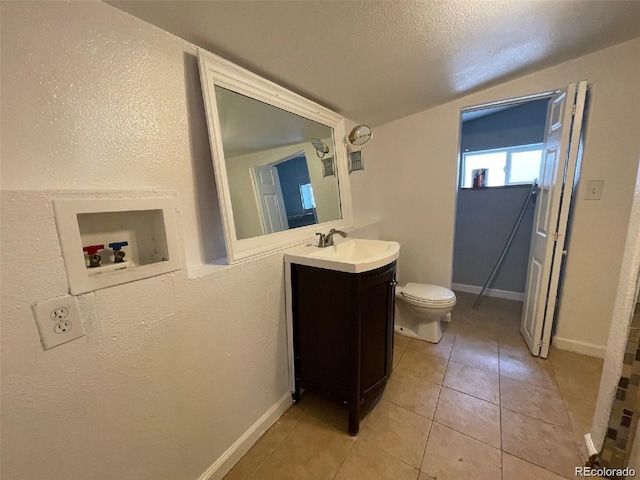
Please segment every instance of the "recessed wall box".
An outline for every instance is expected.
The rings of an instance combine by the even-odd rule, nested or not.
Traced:
[[[90,198],[53,199],[56,222],[71,293],[76,295],[181,269],[177,244],[177,232],[172,198],[166,197],[154,198]],[[86,247],[93,246],[105,247],[97,251],[88,253]],[[109,245],[119,245],[117,251]]]

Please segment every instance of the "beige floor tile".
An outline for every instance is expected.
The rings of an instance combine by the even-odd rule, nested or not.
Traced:
[[[521,302],[491,297],[484,297],[478,310],[485,310],[497,313],[502,316],[506,316],[519,319],[522,313],[523,303]]]
[[[501,452],[497,449],[442,425],[434,423],[431,430],[420,472],[425,474],[427,478],[431,478],[439,480],[501,480]]]
[[[445,386],[453,389],[499,405],[500,399],[499,375],[495,374],[466,365],[451,361],[448,365],[443,384]]]
[[[431,423],[429,419],[393,404],[385,400],[381,400],[375,408],[359,434],[359,439],[369,442],[413,467],[419,468],[426,443]]]
[[[603,360],[598,358],[591,357],[573,352],[565,351],[552,348],[549,355],[549,359],[553,368],[557,383],[562,393],[566,393],[576,395],[582,395],[590,397],[595,395],[598,389],[602,372]]]
[[[501,447],[500,430],[500,407],[494,404],[448,388],[443,386],[440,395],[434,417],[435,421],[497,448]]]
[[[533,357],[529,359],[521,357],[517,357],[506,355],[500,355],[500,375],[528,383],[551,390],[558,391],[558,389],[550,362],[544,359],[540,359]]]
[[[401,370],[395,370],[385,388],[382,398],[402,407],[431,419],[433,418],[440,390],[440,385],[420,379],[417,377],[405,373]]]
[[[490,326],[486,323],[483,325],[461,325],[456,332],[456,342],[462,342],[466,343],[494,349],[498,350],[498,335],[494,326]]]
[[[570,418],[575,420],[577,424],[585,427],[585,433],[590,427],[597,400],[597,396],[590,392],[590,395],[583,395],[579,393],[575,394],[571,393],[562,393],[566,408]]]
[[[436,344],[415,339],[411,339],[407,347],[408,349],[440,357],[448,360],[452,350],[455,333],[443,333],[441,340]]]
[[[573,372],[563,371],[559,372],[554,369],[555,378],[559,389],[562,393],[579,396],[592,397],[597,398],[597,394],[601,376],[601,371],[594,371],[590,373],[582,372]]]
[[[340,404],[327,398],[312,392],[306,392],[297,405],[292,406],[287,413],[290,413],[298,419],[298,423],[314,423],[319,425],[326,429],[333,430],[340,433],[346,432],[348,423],[348,411]]]
[[[542,467],[562,476],[573,478],[575,466],[582,466],[582,460],[572,432],[526,416],[504,408],[502,408],[502,448],[506,452]]]
[[[472,310],[471,308],[467,308],[461,312],[460,322],[464,325],[482,326],[495,321],[498,319],[497,315],[493,312],[482,310]]]
[[[354,442],[354,438],[348,435],[345,428],[342,432],[335,429],[331,426],[316,420],[308,421],[304,417],[267,458],[254,473],[251,478],[263,480],[302,479],[330,479],[336,474],[348,451]]]
[[[566,409],[562,398],[558,392],[539,387],[512,379],[507,377],[502,377],[500,383],[500,397],[502,406],[518,412],[552,424],[562,428],[570,429],[571,427]]]
[[[397,366],[396,371],[406,374],[414,376],[424,381],[428,381],[437,384],[441,384],[445,373],[447,362],[446,360],[433,355],[426,354],[407,349],[401,359]]]
[[[348,412],[340,405],[309,392],[267,432],[226,476],[225,480],[251,479],[255,480],[332,479],[403,480],[492,479],[501,480],[556,480],[573,477],[574,468],[582,463],[579,447],[583,434],[590,429],[602,367],[602,360],[552,348],[548,361],[532,358],[519,332],[521,303],[486,297],[478,310],[470,310],[476,295],[457,292],[458,301],[450,323],[443,323],[443,337],[440,343],[433,344],[394,334],[394,371],[378,404],[361,422],[361,432],[355,439],[347,434]]]
[[[585,355],[565,350],[561,350],[552,346],[549,353],[549,360],[552,364],[556,372],[564,370],[574,374],[583,372],[590,376],[601,374],[604,360],[600,358]]]
[[[400,346],[402,347],[406,347],[410,341],[410,337],[409,337],[395,333],[394,334],[394,347]]]
[[[397,366],[405,352],[407,348],[407,345],[401,346],[396,345],[395,347],[394,345],[393,358],[393,364],[394,370],[396,366]]]
[[[275,425],[281,425],[288,432],[292,430],[298,422],[300,418],[300,409],[294,405],[289,408],[278,420]]]
[[[441,328],[443,336],[451,335],[455,335],[456,332],[460,324],[456,321],[452,319],[452,321],[448,322],[441,322]]]
[[[337,475],[334,480],[416,480],[419,471],[368,442],[358,438],[349,452]]]
[[[512,343],[516,345],[520,346],[526,350],[528,350],[520,332],[520,322],[518,321],[517,323],[513,322],[504,322],[501,326],[498,334],[498,338],[499,342],[506,343]]]
[[[578,395],[574,396],[563,393],[562,394],[576,442],[578,445],[582,445],[584,441],[584,435],[591,431],[591,427],[595,410],[597,397],[596,398]]]
[[[506,453],[503,453],[503,480],[564,480],[564,477],[561,477],[547,470]]]
[[[462,317],[463,313],[463,310],[462,310],[456,305],[451,313],[451,317],[452,321],[451,323],[457,325],[457,326],[461,324]]]
[[[512,357],[521,358],[527,360],[533,358],[530,351],[522,339],[517,339],[519,340],[513,342],[500,339],[499,344],[499,352],[502,357]]]
[[[495,374],[499,374],[499,356],[497,348],[482,346],[460,342],[456,339],[451,353],[450,360],[477,368]]]
[[[512,342],[516,344],[521,345],[526,348],[525,342],[520,332],[520,321],[519,319],[516,321],[503,321],[500,328],[499,337],[499,341],[503,341]]]
[[[473,304],[477,295],[465,292],[454,291],[456,298],[456,309],[462,310],[470,308]]]
[[[224,478],[226,480],[240,480],[249,478],[275,449],[290,431],[287,427],[291,424],[279,421],[270,428],[242,458]]]

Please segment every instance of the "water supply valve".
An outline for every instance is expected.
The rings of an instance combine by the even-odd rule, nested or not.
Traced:
[[[124,262],[125,253],[122,249],[123,247],[128,246],[128,242],[126,241],[122,241],[124,242],[114,242],[109,244],[109,246],[114,252],[114,263],[120,263]]]
[[[104,245],[93,245],[91,246],[83,247],[83,251],[89,255],[89,268],[99,267],[101,260],[101,256],[97,254],[97,252],[104,249]]]

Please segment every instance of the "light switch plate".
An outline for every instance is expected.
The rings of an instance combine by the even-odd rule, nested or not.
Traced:
[[[33,304],[32,308],[44,349],[46,350],[75,339],[84,336],[85,332],[76,297],[69,295]]]
[[[587,182],[587,187],[585,195],[585,200],[600,200],[602,196],[604,180],[593,180]]]

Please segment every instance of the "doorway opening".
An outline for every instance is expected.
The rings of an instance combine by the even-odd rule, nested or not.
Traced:
[[[560,290],[563,260],[566,253],[573,192],[579,175],[582,136],[587,86],[585,82],[571,84],[564,90],[464,109],[461,115],[461,125],[457,207],[454,245],[453,288],[463,292],[479,294],[472,308],[477,308],[482,294],[523,303],[520,332],[532,355],[547,358]]]
[[[264,165],[256,165],[251,168],[251,173],[258,210],[264,234],[297,228],[318,223],[315,199],[306,156],[304,151],[300,151],[274,162]]]
[[[453,265],[453,288],[458,291],[479,294],[501,252],[534,180],[538,177],[544,139],[545,124],[550,96],[505,105],[485,107],[461,112],[460,150]],[[522,223],[502,264],[487,292],[490,296],[523,302],[526,279],[527,259],[533,221],[534,205],[532,201],[526,209]]]
[[[462,112],[458,194],[453,271],[453,288],[459,294],[457,324],[451,360],[497,375],[503,425],[509,425],[516,412],[556,426],[553,437],[558,445],[539,458],[523,458],[548,468],[554,463],[578,465],[584,460],[580,454],[585,448],[585,434],[591,430],[603,366],[603,359],[556,348],[548,355],[560,294],[565,254],[573,248],[568,239],[573,197],[579,177],[583,127],[587,98],[586,82],[579,82],[544,97],[473,108],[470,112],[481,110],[470,119]],[[469,147],[469,125],[497,123],[494,119],[507,116],[506,127],[494,130],[492,136],[503,144]],[[537,124],[539,138],[526,139],[520,144],[506,141],[525,128],[515,117],[519,110],[532,110],[523,117],[533,121],[536,102],[540,109]],[[499,266],[493,284],[489,283],[489,295],[475,311],[471,305],[492,272],[495,264]],[[532,424],[517,423],[523,437],[539,437],[544,430],[542,422],[536,427]],[[497,260],[502,256],[520,212],[525,205],[521,223],[501,265]],[[479,271],[474,281],[466,280],[461,275],[474,269]],[[479,141],[488,142],[488,126]],[[527,161],[517,158],[520,152],[527,152]],[[560,455],[562,448],[571,453],[571,458]]]

